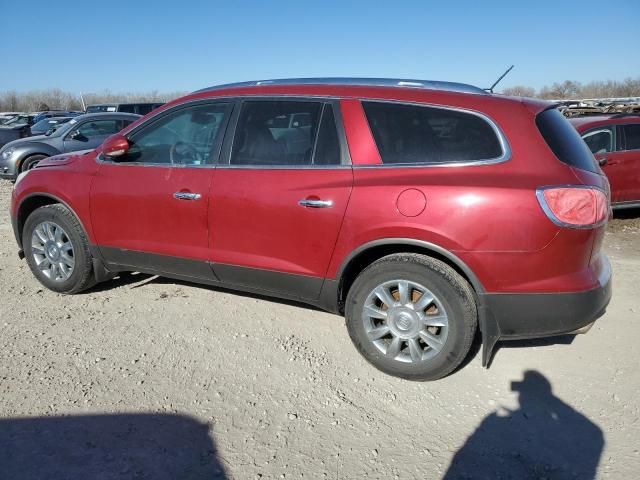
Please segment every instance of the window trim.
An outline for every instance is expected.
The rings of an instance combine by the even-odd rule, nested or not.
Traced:
[[[319,170],[352,168],[351,160],[348,148],[338,99],[334,97],[317,96],[281,95],[244,95],[236,98],[236,104],[227,128],[222,151],[217,168],[232,169],[265,170],[303,170],[310,169]],[[259,165],[234,165],[230,164],[231,155],[241,110],[243,103],[255,101],[291,101],[320,103],[322,107],[319,121],[321,121],[325,106],[330,105],[333,109],[335,126],[337,130],[340,152],[340,163],[333,165]],[[318,132],[315,137],[318,136],[320,124],[318,124]]]
[[[157,113],[141,124],[137,125],[130,131],[123,135],[128,140],[140,131],[152,126],[167,116],[171,115],[180,110],[196,106],[214,104],[219,103],[228,104],[223,121],[220,127],[220,131],[211,148],[211,153],[210,162],[199,165],[164,163],[130,162],[110,160],[105,157],[102,152],[96,157],[96,162],[126,166],[158,167],[169,168],[215,168],[219,161],[224,140],[226,136],[229,123],[236,106],[236,99],[233,97],[217,97],[213,98],[199,99],[179,104]]]
[[[612,150],[599,155],[609,154],[617,152],[618,143],[617,141],[618,139],[617,130],[614,125],[599,125],[601,126],[591,128],[580,134],[581,137],[586,144],[585,137],[593,135],[602,131],[609,131],[611,135],[612,143]],[[594,155],[598,154],[592,152],[593,156]]]
[[[496,135],[500,145],[502,152],[500,156],[493,159],[483,159],[455,162],[450,161],[434,163],[430,162],[390,163],[370,164],[354,165],[354,168],[422,168],[445,167],[445,168],[492,165],[506,162],[511,159],[512,151],[509,143],[504,133],[497,123],[489,116],[481,112],[469,109],[462,108],[429,103],[380,99],[359,98],[359,99],[372,140],[377,149],[378,147],[365,112],[363,102],[391,104],[424,107],[451,111],[473,115],[488,123]],[[380,158],[382,162],[381,154]]]
[[[636,126],[640,127],[640,123],[634,122],[629,122],[625,123],[620,123],[615,125],[620,131],[620,136],[623,141],[621,144],[621,149],[615,151],[624,152],[631,152],[640,151],[640,147],[631,149],[627,148],[627,136],[624,130],[624,126]]]

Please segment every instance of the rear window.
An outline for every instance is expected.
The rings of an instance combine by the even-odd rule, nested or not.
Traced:
[[[573,127],[557,109],[553,108],[542,112],[536,116],[536,124],[545,141],[558,159],[567,165],[595,173],[599,173],[599,169],[592,154],[587,145]]]
[[[431,164],[488,160],[499,158],[504,153],[495,129],[485,120],[477,115],[454,110],[414,105],[378,102],[362,102],[363,107],[382,160],[383,164]]]

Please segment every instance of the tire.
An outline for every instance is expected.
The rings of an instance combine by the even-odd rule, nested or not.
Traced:
[[[44,159],[49,157],[46,155],[34,155],[27,157],[22,163],[20,167],[20,172],[24,172],[33,168],[34,168],[37,163]]]
[[[61,204],[53,204],[38,208],[27,218],[23,231],[23,246],[28,265],[34,275],[42,285],[51,290],[58,293],[70,294],[77,293],[90,287],[95,283],[93,274],[92,259],[86,234],[78,220],[70,210]]]
[[[407,253],[389,255],[374,262],[361,272],[348,292],[345,308],[346,324],[351,339],[358,350],[373,366],[385,373],[410,380],[423,381],[439,379],[451,373],[463,362],[471,347],[477,327],[477,311],[474,294],[470,286],[458,273],[445,263],[423,255]]]

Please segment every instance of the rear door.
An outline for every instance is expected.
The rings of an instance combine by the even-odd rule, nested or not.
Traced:
[[[310,299],[318,297],[340,229],[352,188],[352,172],[339,121],[339,111],[334,101],[317,99],[270,98],[266,99],[246,99],[240,102],[232,119],[233,133],[225,140],[224,155],[215,172],[212,184],[209,220],[210,228],[211,258],[216,275],[225,283],[279,293],[289,296]]]
[[[636,202],[640,201],[640,123],[620,125],[617,128],[619,142],[617,150],[615,154],[608,162],[605,168],[614,169],[617,173],[620,195],[619,199],[613,201],[622,202]]]

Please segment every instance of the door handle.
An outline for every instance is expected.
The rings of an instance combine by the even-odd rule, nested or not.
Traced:
[[[173,195],[174,198],[180,200],[197,200],[201,198],[201,194],[197,193],[183,192],[175,192]]]
[[[331,208],[333,205],[333,200],[307,199],[303,199],[298,202],[298,204],[303,207],[314,208]]]

